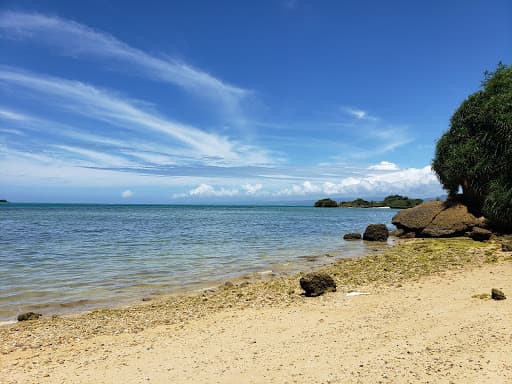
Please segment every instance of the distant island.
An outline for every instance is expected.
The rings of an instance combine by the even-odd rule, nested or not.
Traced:
[[[0,203],[8,203],[8,201],[4,199],[0,199]]]
[[[369,201],[359,198],[352,201],[342,201],[338,203],[334,200],[327,198],[316,201],[314,205],[315,207],[332,208],[339,207],[348,208],[346,207],[355,208],[382,208],[387,207],[397,209],[404,209],[416,206],[422,203],[423,199],[411,199],[406,196],[396,195],[390,195],[385,197],[383,201]]]

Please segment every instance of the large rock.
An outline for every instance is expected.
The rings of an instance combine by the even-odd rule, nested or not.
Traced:
[[[334,281],[330,275],[323,273],[308,273],[300,279],[300,284],[301,288],[305,291],[305,295],[309,297],[315,297],[321,295],[326,292],[336,292],[336,285]]]
[[[365,240],[372,241],[385,241],[388,239],[389,235],[389,231],[386,225],[382,224],[372,224],[368,225],[363,235],[363,239]]]
[[[470,232],[469,233],[469,237],[476,241],[483,241],[488,240],[492,237],[492,232],[486,229],[478,227],[474,227],[472,231]]]
[[[425,236],[436,237],[446,237],[459,235],[471,230],[474,226],[478,224],[478,219],[468,211],[466,206],[461,204],[455,204],[450,206],[436,215],[434,219],[423,230],[421,234]]]
[[[345,240],[360,240],[362,237],[360,233],[348,233],[343,236],[344,241]]]
[[[392,219],[392,223],[399,228],[403,229],[407,232],[413,231],[418,232],[420,231],[430,224],[437,215],[445,209],[444,202],[435,200],[423,203],[415,207],[403,210],[396,214]]]
[[[391,221],[396,227],[404,230],[407,232],[419,232],[433,221],[436,216],[440,214],[445,209],[444,202],[437,200],[432,201],[428,201],[413,208],[405,209],[397,213],[391,220]]]

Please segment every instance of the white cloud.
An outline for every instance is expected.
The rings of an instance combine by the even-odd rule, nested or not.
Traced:
[[[302,185],[294,185],[288,188],[283,189],[275,193],[275,195],[280,196],[300,196],[302,195],[318,193],[323,191],[322,187],[314,184],[309,181],[305,181]]]
[[[343,107],[342,110],[347,114],[359,120],[377,121],[378,119],[379,118],[370,115],[365,111],[361,109],[350,107]]]
[[[226,83],[205,72],[179,61],[156,57],[136,48],[132,47],[109,34],[98,31],[76,22],[56,17],[35,13],[28,13],[9,11],[0,12],[0,28],[19,39],[26,39],[41,40],[46,43],[61,49],[63,53],[74,57],[87,55],[116,60],[132,65],[132,69],[150,78],[176,85],[199,96],[207,96],[212,102],[221,103],[228,110],[235,113],[240,100],[248,95],[250,91]]]
[[[3,118],[9,120],[20,121],[24,121],[28,119],[28,117],[24,115],[20,114],[16,112],[10,111],[11,110],[0,109],[0,118]]]
[[[428,194],[435,196],[443,192],[441,187],[430,166],[420,168],[409,168],[407,169],[357,177],[347,177],[337,182],[333,182],[327,181],[321,184],[313,184],[307,181],[300,185],[293,185],[292,187],[281,189],[274,194],[277,196],[302,196],[322,193],[326,195],[356,195],[361,196],[391,193],[415,193],[424,196]]]
[[[372,170],[383,171],[395,171],[399,170],[399,167],[394,163],[386,161],[382,161],[378,164],[369,166],[368,169]]]
[[[190,175],[185,175],[166,177],[162,174],[134,172],[125,170],[107,169],[102,169],[82,161],[78,161],[55,157],[54,153],[46,150],[36,153],[26,152],[10,148],[0,142],[0,162],[2,166],[0,170],[0,179],[4,185],[32,188],[35,184],[42,187],[62,188],[75,187],[86,188],[92,185],[99,187],[115,187],[120,188],[127,185],[138,186],[167,186],[171,188],[185,188],[205,182],[223,183],[228,184],[231,179],[219,177],[205,177]]]
[[[196,188],[189,191],[190,196],[203,197],[223,197],[227,196],[231,197],[239,194],[239,190],[235,189],[226,189],[224,188],[216,189],[210,185],[203,183]]]
[[[134,101],[123,98],[108,91],[79,82],[52,77],[40,76],[26,72],[0,67],[0,82],[10,83],[31,90],[33,95],[39,94],[43,96],[42,101],[67,109],[75,113],[116,125],[129,130],[137,130],[144,129],[157,133],[163,134],[192,149],[196,153],[195,157],[211,164],[233,165],[257,165],[268,164],[272,162],[266,150],[249,145],[243,145],[224,137],[211,133],[205,132],[197,128],[170,120],[153,112],[146,111],[137,105]]]
[[[91,165],[108,168],[109,167],[133,167],[137,165],[136,163],[127,160],[121,157],[115,156],[92,150],[83,148],[65,145],[56,145],[55,147],[71,153],[80,155],[95,162]]]
[[[25,136],[24,132],[21,131],[16,129],[4,128],[0,127],[0,133],[8,134],[13,135],[21,136]]]
[[[255,184],[248,184],[250,183],[243,185],[242,188],[243,189],[245,190],[247,194],[252,195],[256,194],[259,191],[263,188],[263,185],[259,183]]]
[[[122,192],[121,195],[122,198],[129,198],[133,196],[134,194],[135,193],[130,190],[126,190]]]

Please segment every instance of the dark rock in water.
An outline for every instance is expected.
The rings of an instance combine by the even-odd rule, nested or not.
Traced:
[[[467,207],[461,204],[454,204],[441,212],[433,219],[431,223],[426,226],[420,234],[430,237],[446,237],[460,235],[472,229],[478,223],[478,219],[468,211]]]
[[[510,243],[502,243],[502,251],[505,252],[512,252],[512,242],[508,242]]]
[[[149,297],[143,297],[142,300],[144,302],[150,301],[153,299]]]
[[[348,233],[343,236],[344,241],[345,240],[360,240],[362,237],[360,233]]]
[[[472,231],[468,234],[470,238],[471,238],[476,241],[483,241],[488,240],[492,237],[492,232],[486,229],[485,229],[478,227],[474,227]]]
[[[20,321],[37,320],[38,318],[42,316],[42,314],[31,312],[28,312],[18,315],[17,320]]]
[[[315,297],[321,295],[326,292],[336,292],[336,285],[332,277],[327,274],[323,273],[308,273],[300,279],[300,284],[301,288],[305,291],[305,295],[309,297]]]
[[[495,300],[502,300],[506,299],[506,297],[504,293],[500,290],[496,288],[493,288],[491,292],[491,298]]]
[[[418,232],[422,230],[433,221],[435,217],[445,209],[444,203],[441,201],[429,201],[412,208],[401,211],[392,218],[392,223],[399,228],[403,229],[407,232],[413,231]]]
[[[386,225],[382,224],[372,224],[368,225],[363,235],[363,239],[365,240],[372,241],[385,241],[388,239],[389,235],[389,231]]]

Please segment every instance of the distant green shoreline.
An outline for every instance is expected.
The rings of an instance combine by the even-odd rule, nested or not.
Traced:
[[[415,207],[424,201],[421,199],[411,199],[405,196],[397,195],[390,195],[385,197],[383,201],[368,201],[361,198],[346,202],[342,201],[338,203],[334,200],[327,198],[319,200],[314,204],[315,207],[334,208],[338,207],[345,208],[384,208],[403,209]]]

